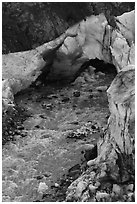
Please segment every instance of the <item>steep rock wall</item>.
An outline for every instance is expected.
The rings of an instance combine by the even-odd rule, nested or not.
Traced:
[[[73,79],[75,73],[79,70],[83,63],[91,59],[97,58],[106,62],[111,62],[111,58],[113,57],[113,62],[116,66],[118,72],[124,67],[130,64],[134,64],[134,41],[133,26],[128,34],[125,38],[119,29],[112,29],[108,23],[104,15],[102,14],[96,16],[92,16],[87,18],[70,28],[63,34],[58,38],[48,43],[46,43],[32,50],[23,52],[11,53],[7,55],[3,55],[3,67],[2,71],[3,79],[8,81],[7,83],[4,81],[4,86],[3,91],[8,90],[8,92],[13,92],[8,95],[13,95],[21,90],[26,88],[33,82],[34,82],[43,71],[47,73],[45,76],[45,80],[68,79]],[[134,19],[134,12],[130,12],[128,15],[124,15],[120,18],[124,19],[123,22],[129,22],[125,20],[131,15],[131,19]],[[129,38],[131,42],[131,47],[128,43]],[[128,31],[129,30],[129,26],[127,26]],[[5,88],[6,84],[7,84],[7,89]],[[134,68],[131,65],[130,68]],[[124,24],[124,29],[126,26]],[[11,84],[10,89],[9,84]]]

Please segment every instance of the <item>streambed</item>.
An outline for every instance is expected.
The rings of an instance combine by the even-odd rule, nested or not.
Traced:
[[[103,76],[96,73],[95,80],[78,83],[72,83],[68,85],[55,84],[35,86],[32,86],[25,90],[15,96],[15,102],[19,107],[24,109],[28,116],[20,123],[19,134],[14,134],[14,139],[9,141],[4,144],[3,149],[3,201],[22,202],[28,202],[39,201],[43,202],[50,201],[63,201],[65,195],[65,191],[68,185],[82,173],[86,167],[86,162],[88,158],[85,155],[85,149],[89,146],[94,147],[100,135],[107,124],[107,119],[109,115],[109,111],[106,91],[98,91],[96,87],[103,86],[109,86],[115,76],[114,74],[106,73]],[[78,137],[75,137],[77,130],[81,131],[81,127],[85,127],[96,129],[91,133],[89,130],[88,134],[78,134]],[[41,194],[40,189],[41,182],[45,184],[45,192]],[[72,167],[76,167],[76,170],[73,175],[70,175],[71,171],[69,171]]]

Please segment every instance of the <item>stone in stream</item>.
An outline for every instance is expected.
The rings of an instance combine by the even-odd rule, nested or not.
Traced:
[[[95,79],[94,75],[90,76],[86,71],[84,74],[84,78],[86,82],[91,83],[89,82],[94,82],[95,80]]]
[[[57,189],[60,185],[58,183],[55,183],[54,185]]]
[[[99,203],[100,200],[101,202],[103,198],[105,202],[108,201],[109,197],[110,199],[110,195],[108,193],[102,192],[97,192],[96,194],[96,198]]]
[[[47,95],[46,98],[49,99],[57,98],[59,97],[55,94],[49,94],[51,95]]]
[[[131,202],[135,202],[135,196],[133,192],[131,192],[127,194],[128,198],[128,200],[126,201]]]
[[[75,85],[85,84],[85,80],[83,76],[78,76],[80,77],[77,77],[73,83],[70,84],[74,86]]]
[[[126,188],[127,191],[133,191],[134,187],[134,184],[129,184]]]
[[[114,194],[120,195],[122,191],[121,187],[119,185],[115,184],[113,184],[112,192],[116,193]]]
[[[48,104],[44,102],[42,105],[42,108],[44,108],[48,110],[52,110],[53,106],[51,103]]]
[[[105,76],[105,73],[104,73],[100,71],[96,73],[97,75],[101,76]]]
[[[44,182],[40,182],[38,188],[38,193],[43,194],[48,190],[48,187],[46,183]]]
[[[95,191],[99,188],[95,186],[91,184],[90,183],[89,187],[88,187],[91,194],[97,192]]]
[[[100,86],[96,88],[96,90],[102,92],[107,90],[109,88],[106,86]]]
[[[96,68],[91,66],[88,67],[89,74],[94,76],[95,74],[95,72]]]

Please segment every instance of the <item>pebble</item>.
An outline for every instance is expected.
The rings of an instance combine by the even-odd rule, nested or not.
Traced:
[[[99,173],[99,178],[102,178],[106,176],[106,172],[105,171],[101,171],[100,175]]]
[[[4,195],[2,197],[2,202],[10,202],[11,199],[10,196]]]
[[[95,145],[91,144],[85,144],[83,148],[85,149],[83,150],[89,150],[93,149]]]
[[[98,192],[97,191],[96,196],[97,201],[100,201],[100,199],[105,198],[109,199],[108,198],[111,196],[107,193],[102,192]]]
[[[127,194],[128,198],[128,202],[134,202],[134,194],[135,193],[131,192]]]
[[[94,185],[95,187],[99,187],[101,184],[101,183],[97,181]]]
[[[89,65],[88,70],[91,75],[94,74],[95,74],[95,72],[96,68],[91,66],[90,67]]]
[[[101,92],[106,91],[108,87],[106,86],[100,86],[96,88],[96,90]]]
[[[22,126],[17,126],[18,131],[19,130],[23,130],[25,128]]]
[[[39,185],[38,189],[38,193],[43,193],[41,194],[45,193],[48,188],[47,184],[44,182],[40,182]]]
[[[93,170],[90,174],[90,179],[92,180],[95,176],[96,174]]]
[[[98,187],[95,186],[91,184],[90,183],[89,188],[90,192],[93,193],[95,192]]]
[[[100,71],[96,73],[100,76],[105,76],[105,73],[104,73]]]
[[[46,110],[51,110],[53,108],[51,103],[49,104],[44,103],[43,102],[42,107],[48,109]]]
[[[87,163],[88,166],[91,166],[95,164],[95,160],[89,160]]]
[[[80,181],[77,186],[76,191],[76,196],[78,199],[81,195],[83,191],[84,189],[85,191],[86,186],[87,186],[85,182],[81,181]]]
[[[93,82],[94,80],[93,81],[94,75],[92,74],[93,79],[92,77],[91,79],[91,76],[87,73],[85,73],[84,76],[85,81],[88,82]]]
[[[47,98],[48,99],[57,98],[59,97],[55,94],[50,94],[52,95],[48,95]]]
[[[116,194],[120,195],[121,193],[121,187],[119,185],[115,184],[113,184],[112,192],[114,192]]]
[[[134,185],[133,184],[129,184],[126,188],[127,191],[133,191]]]
[[[76,97],[80,97],[80,91],[75,91],[74,93],[73,91],[73,96]]]
[[[57,183],[53,184],[56,186],[54,187],[59,187],[59,184]]]
[[[84,77],[80,76],[77,78],[76,79],[72,84],[73,85],[80,84],[84,84],[85,82]]]
[[[52,108],[52,104],[50,103],[51,104],[47,104],[46,107],[47,110],[51,110]]]

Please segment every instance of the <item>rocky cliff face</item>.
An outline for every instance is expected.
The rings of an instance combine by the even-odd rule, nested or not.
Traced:
[[[66,30],[66,32],[56,39],[48,43],[43,44],[35,49],[28,51],[13,53],[7,55],[3,55],[3,80],[9,80],[7,84],[7,90],[12,90],[12,94],[10,93],[9,95],[15,94],[19,91],[26,88],[31,84],[42,74],[45,80],[57,80],[66,79],[72,80],[83,64],[87,61],[93,59],[97,59],[101,60],[115,64],[118,72],[125,67],[130,64],[130,65],[134,64],[134,16],[135,14],[134,11],[130,12],[130,13],[117,18],[119,28],[115,29],[111,26],[103,14],[96,16],[87,17],[86,19],[78,23]],[[133,26],[128,26],[130,22],[128,21],[129,16],[133,23]],[[4,81],[4,92],[6,82]],[[130,68],[134,68],[131,65]],[[11,85],[9,89],[9,84]]]
[[[38,46],[46,42],[48,42],[54,39],[60,35],[69,27],[79,22],[87,16],[96,15],[104,13],[108,19],[111,13],[112,16],[117,16],[123,14],[124,12],[128,12],[134,9],[134,3],[124,2],[123,3],[117,2],[97,3],[93,2],[91,3],[73,2],[69,3],[67,2],[63,3],[61,2],[55,3],[48,2],[44,3],[42,2],[38,3],[30,2],[23,3],[11,2],[2,2],[2,13],[3,17],[2,22],[2,45],[3,53],[16,52],[29,50]],[[107,13],[108,9],[110,12],[109,16]]]

